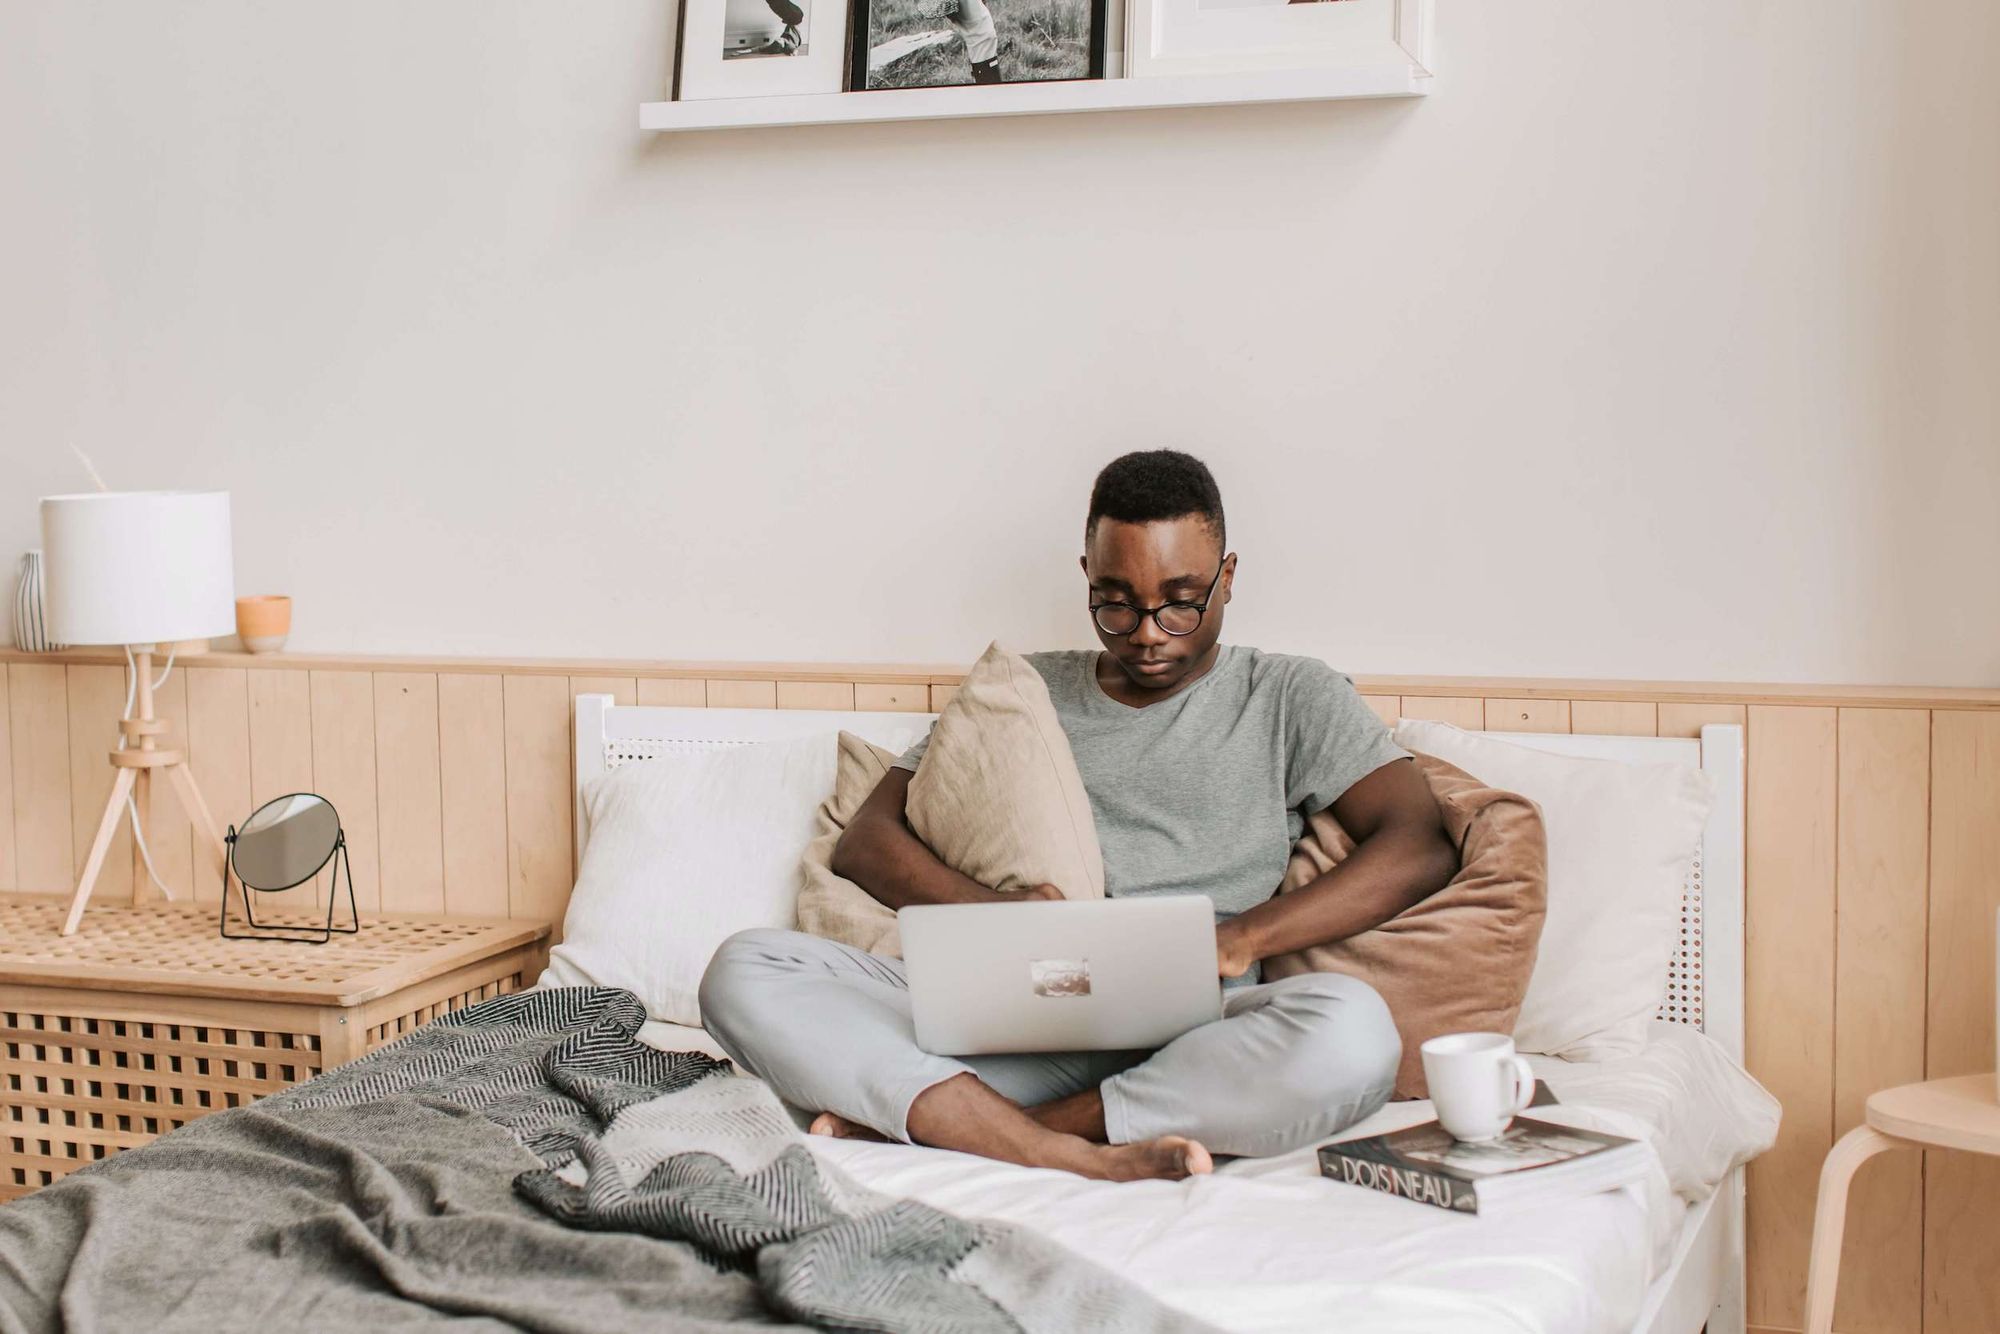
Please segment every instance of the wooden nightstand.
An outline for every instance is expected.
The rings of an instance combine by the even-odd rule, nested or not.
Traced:
[[[1821,1175],[1810,1259],[1804,1323],[1805,1334],[1829,1334],[1833,1314],[1849,1185],[1858,1167],[1879,1153],[1896,1148],[1949,1148],[2000,1156],[2000,1098],[1996,1098],[1996,1075],[1983,1073],[1890,1088],[1871,1095],[1865,1104],[1865,1122],[1842,1137],[1829,1152]]]
[[[251,1102],[353,1059],[442,1014],[532,985],[541,964],[545,923],[504,919],[394,914],[364,915],[358,935],[337,935],[325,944],[220,939],[213,905],[91,906],[76,936],[60,936],[66,900],[54,897],[0,894],[0,1200],[15,1198],[119,1150],[141,1145],[202,1115]]]

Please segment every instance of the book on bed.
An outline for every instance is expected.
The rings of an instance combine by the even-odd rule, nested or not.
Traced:
[[[1435,1121],[1385,1135],[1325,1145],[1318,1152],[1321,1173],[1329,1178],[1457,1212],[1491,1214],[1567,1200],[1620,1187],[1643,1178],[1648,1162],[1646,1147],[1638,1141],[1519,1116],[1496,1140],[1478,1143],[1457,1142]]]

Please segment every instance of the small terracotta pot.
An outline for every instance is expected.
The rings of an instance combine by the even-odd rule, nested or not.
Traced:
[[[238,634],[246,650],[252,653],[268,653],[280,651],[286,641],[291,623],[291,598],[280,595],[239,597],[236,602],[236,622]]]

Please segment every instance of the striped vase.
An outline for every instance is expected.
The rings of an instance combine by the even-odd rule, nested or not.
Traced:
[[[21,558],[14,612],[14,641],[17,648],[34,652],[44,652],[63,647],[51,641],[46,628],[43,559],[41,551],[28,551]]]

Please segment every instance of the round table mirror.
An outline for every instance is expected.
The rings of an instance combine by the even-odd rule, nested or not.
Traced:
[[[333,855],[341,833],[337,813],[328,801],[314,794],[293,794],[270,801],[257,809],[236,833],[232,862],[238,878],[249,888],[265,891],[277,891],[295,887],[315,875]]]
[[[353,934],[359,930],[346,842],[336,810],[325,798],[309,793],[293,793],[262,804],[237,828],[231,827],[225,841],[229,849],[219,916],[219,932],[227,939],[258,938],[323,943],[334,933]],[[278,921],[258,922],[250,891],[276,892],[302,885],[331,865],[324,922],[300,922],[294,914]],[[241,888],[241,919],[249,933],[230,930],[229,889],[231,875]],[[347,926],[334,926],[342,869],[346,868]]]

